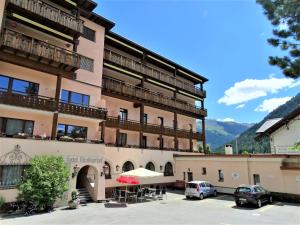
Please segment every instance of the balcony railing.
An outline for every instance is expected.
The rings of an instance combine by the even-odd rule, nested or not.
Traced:
[[[18,93],[13,93],[2,90],[0,90],[0,104],[3,104],[16,106],[29,108],[47,111],[54,111],[55,109],[55,102],[53,99],[46,97],[42,96],[30,95]]]
[[[30,12],[39,16],[47,19],[79,33],[83,33],[83,21],[70,14],[63,11],[55,7],[40,0],[9,0],[9,3],[22,9]]]
[[[63,102],[59,102],[58,111],[62,113],[80,116],[83,117],[88,117],[92,118],[106,120],[107,110],[103,108],[99,108],[90,106],[83,106],[69,103]]]
[[[142,125],[139,121],[131,120],[120,120],[119,118],[115,117],[107,117],[106,122],[106,126],[109,127],[118,128],[126,130],[137,131],[141,131],[146,133],[159,134],[167,136],[175,136],[177,132],[177,137],[180,138],[189,138],[191,137],[193,139],[202,140],[202,135],[198,132],[192,132],[189,130],[182,130],[184,129],[179,130],[175,130],[174,128],[147,123]]]
[[[163,82],[194,94],[201,97],[205,98],[206,97],[206,93],[205,91],[198,88],[191,83],[184,82],[184,81],[169,74],[166,72],[161,71],[149,65],[145,65],[142,63],[133,59],[129,58],[125,56],[108,49],[104,49],[104,59],[110,62],[119,66],[124,67],[129,69],[146,75],[157,80],[163,81]]]
[[[121,81],[117,80],[111,78],[103,77],[103,83],[102,81],[103,89],[103,93],[109,93],[109,92],[118,94],[124,96],[129,96],[130,98],[142,100],[154,104],[159,105],[166,106],[173,109],[176,109],[187,114],[191,114],[199,116],[206,116],[207,114],[206,110],[195,106],[186,102],[168,97],[158,93],[150,91],[144,88],[138,87]]]
[[[38,59],[42,58],[48,61],[49,64],[53,64],[53,62],[59,65],[63,65],[70,70],[74,70],[79,69],[80,65],[81,56],[75,52],[69,51],[65,49],[55,46],[45,42],[23,34],[9,29],[4,29],[2,36],[2,45],[9,48],[25,53],[29,56],[34,56]]]
[[[52,98],[36,95],[31,95],[24,93],[19,93],[9,92],[5,89],[0,89],[0,104],[3,104],[16,106],[29,108],[34,109],[55,112],[58,108],[58,112],[73,115],[84,117],[88,117],[102,120],[106,119],[107,110],[103,108],[98,108],[90,106],[82,106],[71,103],[61,102],[58,103]]]

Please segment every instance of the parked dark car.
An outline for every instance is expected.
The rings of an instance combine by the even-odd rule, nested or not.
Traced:
[[[273,201],[270,192],[266,190],[262,187],[258,185],[241,185],[236,189],[234,193],[234,197],[236,204],[236,206],[240,206],[248,203],[253,204],[260,208],[261,207],[263,203],[267,202],[271,203]]]

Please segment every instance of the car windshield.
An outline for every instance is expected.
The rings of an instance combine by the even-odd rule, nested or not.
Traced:
[[[247,193],[251,192],[251,189],[246,187],[240,187],[239,189],[238,187],[238,192],[241,193]]]
[[[195,188],[196,189],[197,188],[197,184],[195,183],[187,183],[186,186],[186,188]]]

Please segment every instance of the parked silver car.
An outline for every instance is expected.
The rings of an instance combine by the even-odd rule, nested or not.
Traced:
[[[202,200],[204,197],[211,196],[216,196],[217,194],[216,188],[213,185],[206,181],[192,181],[187,183],[186,184],[185,195],[187,199],[191,198],[192,197],[196,197]]]

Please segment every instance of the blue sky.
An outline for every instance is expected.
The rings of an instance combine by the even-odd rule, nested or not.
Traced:
[[[266,39],[272,35],[272,26],[264,15],[261,6],[256,4],[254,0],[243,0],[237,1],[231,0],[179,0],[95,0],[99,3],[96,12],[116,23],[113,31],[182,65],[208,78],[209,82],[204,85],[208,95],[204,106],[208,109],[208,118],[234,120],[240,122],[258,122],[275,107],[283,103],[300,92],[300,80],[294,80],[284,77],[278,68],[267,64],[268,55],[277,55],[282,53],[266,43]]]

